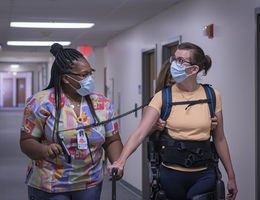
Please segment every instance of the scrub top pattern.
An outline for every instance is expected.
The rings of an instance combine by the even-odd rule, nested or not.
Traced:
[[[96,185],[103,181],[103,166],[102,164],[103,150],[102,146],[105,141],[105,138],[118,134],[118,124],[116,120],[110,122],[103,126],[100,126],[87,129],[83,129],[87,135],[89,140],[89,148],[83,149],[78,149],[77,134],[76,130],[72,130],[63,132],[64,140],[65,144],[73,158],[71,164],[67,163],[65,158],[62,154],[53,159],[41,160],[31,160],[28,167],[26,182],[29,186],[34,187],[47,192],[61,192],[83,190]],[[42,91],[34,95],[28,99],[25,107],[21,130],[24,134],[28,134],[38,138],[43,143],[50,143],[57,142],[55,134],[53,138],[53,131],[55,115],[55,105],[54,88]],[[76,128],[95,123],[85,98],[82,98],[80,113],[80,117],[77,117],[67,97],[61,92],[61,113],[59,121],[59,130],[63,130]],[[103,95],[95,93],[91,93],[90,95],[96,114],[100,121],[106,120],[115,117],[115,114],[113,106],[109,100]],[[90,150],[93,158],[93,165],[90,154]]]

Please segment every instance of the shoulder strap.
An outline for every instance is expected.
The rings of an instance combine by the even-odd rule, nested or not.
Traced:
[[[213,118],[215,115],[216,99],[215,92],[213,88],[208,84],[202,84],[203,87],[205,91],[207,98],[207,99],[211,100],[208,103],[211,117]]]
[[[170,114],[171,110],[171,105],[170,105],[172,101],[172,89],[171,87],[167,87],[162,90],[162,101],[161,116],[160,116],[162,120],[166,121],[168,118]]]
[[[172,103],[172,89],[171,87],[167,87],[162,90],[162,102],[161,115],[161,119],[166,120],[167,120],[170,114],[171,110],[172,104],[175,105],[175,104],[178,105],[182,103],[188,104],[192,102],[179,102],[179,104],[177,103]],[[215,115],[216,99],[216,98],[214,89],[208,84],[202,84],[203,87],[205,91],[207,98],[210,112],[212,119]],[[197,100],[195,104],[200,103],[207,103],[205,102],[199,102],[203,100],[199,100],[197,103]]]

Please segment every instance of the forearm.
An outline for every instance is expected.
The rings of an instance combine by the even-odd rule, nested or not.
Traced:
[[[136,130],[131,136],[128,140],[126,144],[125,144],[122,152],[118,160],[118,162],[122,164],[123,165],[125,165],[125,163],[127,159],[138,147],[142,142],[143,141],[145,137],[140,135],[138,130]]]
[[[41,143],[33,139],[25,139],[20,141],[20,145],[22,152],[26,154],[27,156],[33,160],[43,160],[44,158],[44,149],[46,146],[45,144],[41,144]]]
[[[216,115],[218,123],[216,130],[213,135],[214,137],[214,141],[216,148],[217,151],[221,161],[222,161],[223,164],[227,173],[229,179],[235,179],[235,176],[231,160],[228,146],[225,135],[224,136],[223,120],[222,111],[221,111],[217,113],[216,114]]]
[[[105,148],[105,150],[107,154],[108,160],[109,158],[110,163],[112,163],[118,159],[119,159],[119,157],[121,153],[123,148],[123,144],[122,144],[121,140],[116,140],[112,142]]]
[[[157,110],[153,108],[148,106],[146,110],[143,115],[142,119],[139,125],[136,130],[132,133],[126,144],[125,144],[122,152],[117,162],[120,166],[124,166],[127,159],[138,147],[143,141],[147,135],[148,135],[152,128],[154,124],[155,124],[159,117],[159,114]]]
[[[228,145],[225,137],[222,138],[222,139],[215,142],[216,149],[220,158],[221,162],[222,162],[227,173],[229,179],[235,179],[235,174],[233,169],[231,160]]]

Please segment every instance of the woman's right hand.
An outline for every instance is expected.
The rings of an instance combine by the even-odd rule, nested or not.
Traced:
[[[160,117],[155,124],[153,126],[151,131],[149,132],[159,131],[163,131],[165,129],[166,125],[166,121],[163,121]]]
[[[45,160],[49,158],[53,159],[54,158],[61,154],[63,155],[63,151],[61,146],[59,144],[53,143],[51,144],[43,144],[42,153],[43,159],[45,159]]]
[[[154,126],[154,127],[156,130],[163,131],[166,125],[166,121],[164,121],[160,118],[159,118],[155,125]]]
[[[117,169],[117,174],[116,178],[117,180],[122,178],[123,174],[124,164],[120,163],[117,161],[115,161],[112,165],[108,166],[107,169],[110,175],[112,176],[112,169],[115,168]]]

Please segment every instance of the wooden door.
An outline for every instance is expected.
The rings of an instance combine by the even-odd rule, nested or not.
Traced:
[[[13,107],[13,78],[4,78],[3,81],[3,96],[4,94],[3,99],[3,107]]]
[[[25,105],[25,97],[26,85],[25,78],[17,78],[16,81],[16,106],[19,107],[24,107]]]
[[[149,59],[150,63],[149,61],[150,73],[150,79],[149,77],[150,81],[150,97],[153,97],[155,88],[155,83],[154,85],[155,77],[155,57],[154,52],[153,52],[149,54]]]

